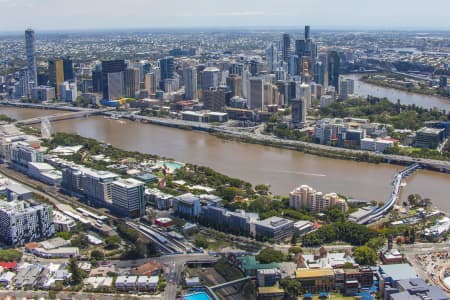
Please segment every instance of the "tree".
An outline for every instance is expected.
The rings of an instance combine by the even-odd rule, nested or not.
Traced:
[[[267,195],[269,191],[269,186],[264,184],[260,184],[255,186],[255,191],[262,195]]]
[[[376,237],[369,240],[365,245],[370,248],[376,251],[377,251],[384,246],[385,242],[385,238],[381,236],[380,237]]]
[[[353,263],[349,262],[347,262],[343,265],[343,269],[353,269],[354,267]]]
[[[301,283],[295,279],[291,278],[284,278],[280,280],[280,286],[283,287],[284,290],[289,298],[290,299],[297,299],[302,287]]]
[[[374,249],[372,249],[366,246],[361,246],[354,249],[353,254],[355,260],[358,264],[363,265],[370,266],[375,265],[377,259],[377,255]]]
[[[72,235],[70,232],[58,232],[54,235],[57,237],[60,237],[64,239],[65,240],[70,240],[70,239]]]
[[[71,258],[69,261],[69,263],[68,267],[69,271],[72,275],[70,279],[72,285],[77,285],[81,283],[83,279],[86,275],[83,270],[82,270],[78,267],[78,263],[76,259],[75,258]]]
[[[296,254],[303,253],[303,251],[301,247],[295,246],[293,246],[288,249],[288,253]]]
[[[206,238],[199,236],[197,238],[196,236],[194,243],[196,247],[200,247],[205,249],[208,248],[208,242]]]
[[[285,255],[280,251],[275,250],[272,248],[264,248],[256,257],[256,259],[260,262],[264,264],[275,262],[283,262],[285,259]]]
[[[116,236],[110,236],[105,239],[105,248],[109,250],[115,249],[118,248],[121,242],[121,240],[119,236],[115,235]]]
[[[411,207],[412,206],[416,206],[417,203],[416,198],[414,194],[410,194],[408,197],[408,201]]]
[[[296,245],[298,241],[299,235],[299,233],[296,229],[293,234],[291,239],[291,243],[292,245]]]
[[[77,247],[83,249],[89,248],[88,247],[89,245],[87,237],[83,234],[79,234],[79,235],[71,239],[71,244],[73,247]]]
[[[92,258],[98,261],[101,260],[103,260],[105,256],[103,252],[99,250],[93,250],[91,253],[91,258]]]
[[[14,249],[6,249],[4,250],[0,250],[0,261],[4,261],[9,262],[15,261],[16,262],[20,260],[22,256],[22,252]]]

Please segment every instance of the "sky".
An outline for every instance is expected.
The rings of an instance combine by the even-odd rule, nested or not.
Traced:
[[[38,30],[99,29],[208,27],[301,27],[309,23],[313,28],[332,29],[450,29],[450,0],[291,0],[162,0],[5,0],[0,0],[0,31],[20,31],[28,27]]]

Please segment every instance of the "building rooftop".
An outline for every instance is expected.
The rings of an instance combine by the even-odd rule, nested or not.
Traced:
[[[278,284],[270,287],[259,287],[258,290],[258,294],[261,295],[279,294],[284,294],[284,289],[281,289]]]
[[[190,193],[188,193],[175,197],[175,199],[179,202],[180,202],[191,205],[195,202],[200,200],[199,199],[197,196],[196,196]]]
[[[323,269],[297,269],[295,273],[296,277],[296,279],[301,279],[319,277],[334,276],[334,274],[333,269],[329,268],[325,268]]]
[[[7,185],[6,188],[7,190],[16,194],[21,195],[31,193],[31,191],[26,188],[22,185],[18,184],[9,184],[11,185]]]
[[[138,187],[144,185],[144,183],[138,180],[131,178],[121,178],[113,182],[114,184],[123,188],[133,188]]]
[[[425,299],[430,300],[444,300],[449,298],[442,289],[436,286],[430,286],[423,280],[418,278],[409,279],[403,280],[398,281],[398,286],[403,292],[392,294],[391,297],[392,300],[421,300]]]
[[[424,127],[420,129],[415,133],[420,134],[418,133],[434,135],[438,135],[446,129],[441,128],[441,129],[436,128],[432,128]]]
[[[255,224],[259,224],[257,225],[275,229],[286,225],[290,223],[292,223],[294,222],[283,218],[282,218],[274,216],[272,217],[271,217],[261,221],[259,221]]]
[[[416,278],[418,277],[417,273],[414,270],[409,264],[394,264],[390,265],[383,265],[379,267],[380,272],[384,278],[392,278],[393,281],[398,281],[403,279],[407,279]]]
[[[258,261],[257,261],[255,256],[246,256],[242,257],[237,258],[240,260],[242,268],[245,270],[254,270],[267,269],[271,269],[278,268],[278,264],[277,263],[263,264]]]

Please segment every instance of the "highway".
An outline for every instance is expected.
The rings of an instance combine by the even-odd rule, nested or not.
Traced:
[[[128,113],[120,115],[124,118],[141,121],[163,126],[174,127],[189,127],[197,130],[201,130],[209,132],[217,132],[231,137],[243,139],[250,139],[259,142],[269,143],[278,146],[291,148],[298,147],[310,148],[311,149],[345,153],[349,155],[370,155],[379,158],[388,163],[395,162],[401,163],[406,165],[420,162],[420,164],[445,171],[450,172],[450,161],[446,161],[427,159],[420,159],[406,156],[386,154],[370,151],[349,149],[307,142],[283,139],[270,135],[263,134],[257,127],[248,128],[219,126],[207,123],[194,122],[174,119],[140,116],[135,114]]]

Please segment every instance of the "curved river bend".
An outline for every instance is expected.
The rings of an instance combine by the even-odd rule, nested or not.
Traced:
[[[392,175],[402,166],[383,164],[372,164],[332,159],[305,154],[296,151],[223,140],[203,132],[188,131],[122,120],[111,120],[99,116],[81,119],[74,119],[52,123],[53,129],[60,132],[75,133],[109,143],[120,148],[165,156],[184,162],[208,166],[222,173],[248,181],[254,184],[263,183],[270,184],[272,193],[286,195],[294,188],[302,184],[307,184],[323,192],[335,192],[359,199],[383,201],[390,195]],[[450,211],[450,176],[434,172],[421,170],[408,179],[408,184],[402,195],[403,200],[411,193],[419,193],[432,199],[434,204],[444,210]],[[46,115],[55,111],[0,107],[0,112],[17,119],[24,119]]]

